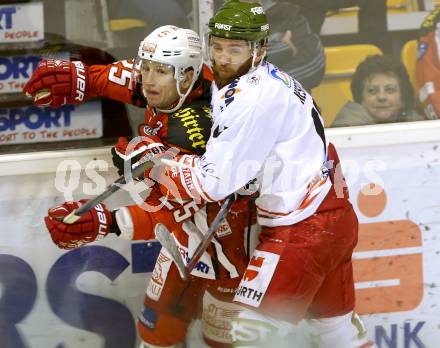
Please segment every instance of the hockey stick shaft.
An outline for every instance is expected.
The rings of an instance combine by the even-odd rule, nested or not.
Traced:
[[[167,229],[165,225],[159,223],[155,227],[155,231],[156,239],[159,241],[163,248],[167,250],[176,266],[182,279],[185,280],[187,279],[187,275],[185,271],[185,265],[179,250],[171,232]]]
[[[229,210],[234,200],[234,194],[227,197],[206,233],[193,254],[189,262],[186,267],[186,274],[189,275],[194,268],[205,251],[211,242],[213,238],[215,233],[223,219],[227,216]]]
[[[63,223],[71,224],[75,223],[80,217],[98,204],[102,202],[107,198],[117,191],[124,185],[127,183],[125,175],[121,175],[118,179],[108,186],[101,194],[90,200],[68,215],[63,219]],[[146,161],[136,166],[131,173],[131,178],[137,178],[143,175],[146,170],[153,167],[154,163],[153,161]]]

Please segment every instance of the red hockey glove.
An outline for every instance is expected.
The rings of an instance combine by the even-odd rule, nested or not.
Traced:
[[[88,93],[89,85],[89,78],[88,73],[89,67],[80,61],[66,61],[50,59],[41,61],[29,80],[23,88],[23,92],[30,96],[34,97],[34,103],[37,105],[48,105],[56,107],[66,104],[77,104],[86,101],[89,97]]]
[[[111,149],[113,164],[118,170],[119,175],[124,175],[124,165],[128,160],[130,164],[130,168],[144,156],[154,157],[156,155],[165,152],[168,148],[162,144],[160,137],[156,136],[139,136],[129,141],[124,137],[120,137],[117,144]]]
[[[64,224],[61,220],[88,200],[80,200],[80,202],[66,202],[48,210],[48,216],[45,217],[45,223],[53,241],[59,248],[66,249],[73,249],[85,244],[101,239],[107,235],[110,231],[110,227],[112,223],[112,217],[111,213],[104,204],[99,204],[85,214],[77,221],[73,224]]]

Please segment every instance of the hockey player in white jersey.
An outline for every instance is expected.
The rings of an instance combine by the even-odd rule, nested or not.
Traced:
[[[265,60],[266,44],[269,27],[261,4],[232,0],[225,3],[209,22],[208,49],[214,73],[211,107],[213,115],[213,125],[210,139],[202,156],[192,155],[176,156],[179,166],[158,168],[156,179],[162,185],[161,190],[183,199],[191,198],[201,201],[217,201],[236,191],[255,177],[260,184],[257,202],[258,221],[263,227],[260,240],[233,300],[243,307],[238,318],[233,323],[232,336],[236,347],[295,347],[295,342],[288,342],[283,338],[295,331],[294,324],[307,319],[311,328],[311,339],[317,348],[365,348],[374,346],[366,337],[364,326],[354,311],[355,299],[351,256],[357,242],[358,220],[348,197],[335,148],[326,142],[323,124],[318,107],[298,82]]]

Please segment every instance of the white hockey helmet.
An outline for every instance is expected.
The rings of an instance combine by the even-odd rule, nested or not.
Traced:
[[[180,97],[178,104],[170,110],[159,110],[165,112],[173,112],[180,108],[187,96],[191,91],[200,74],[203,63],[202,48],[199,35],[194,31],[189,29],[185,29],[170,25],[166,25],[156,29],[141,41],[138,51],[138,56],[134,64],[133,70],[138,81],[143,61],[147,60],[169,65],[174,68],[174,77],[176,81],[177,91]],[[185,78],[185,73],[188,68],[192,68],[194,72],[190,87],[186,93],[180,92],[180,84]]]

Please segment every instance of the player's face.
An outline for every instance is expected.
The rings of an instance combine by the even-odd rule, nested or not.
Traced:
[[[215,81],[218,87],[221,88],[231,82],[236,78],[248,72],[252,63],[252,55],[249,42],[245,40],[235,40],[216,37],[211,37],[209,44],[210,57],[212,61]]]
[[[177,91],[176,82],[174,76],[174,67],[169,65],[147,60],[142,61],[141,74],[142,72],[142,82],[143,92],[150,106],[162,109],[168,109],[180,98]]]
[[[393,74],[386,74],[378,73],[373,75],[365,81],[362,98],[362,104],[367,110],[371,116],[375,118],[377,122],[391,122],[397,120],[398,116],[402,109],[403,105],[400,87],[398,79]]]

